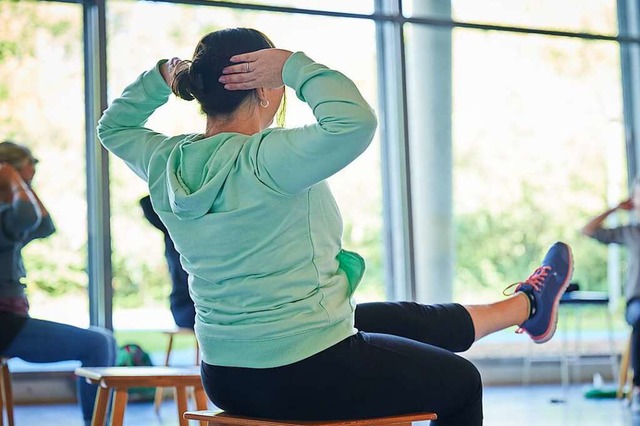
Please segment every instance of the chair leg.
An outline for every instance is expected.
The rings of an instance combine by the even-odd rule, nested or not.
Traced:
[[[180,426],[188,426],[188,420],[183,417],[184,414],[187,410],[187,396],[186,387],[182,386],[176,386],[174,390],[178,413],[179,423]]]
[[[125,410],[128,398],[128,388],[116,388],[115,391],[114,401],[111,415],[111,419],[110,426],[123,426],[124,416]]]
[[[165,390],[161,387],[156,387],[154,398],[154,409],[157,415],[159,415],[160,411],[160,407],[162,403],[163,397],[163,390]]]
[[[615,342],[613,322],[611,310],[607,306],[606,311],[606,317],[608,336],[609,347],[610,363],[613,381],[614,383],[619,381],[619,370],[618,359]]]
[[[91,426],[104,426],[105,424],[107,409],[110,393],[111,393],[109,388],[104,388],[100,386],[96,395],[96,397]]]
[[[2,362],[2,394],[3,404],[5,407],[7,414],[7,420],[8,426],[14,426],[14,409],[12,389],[11,377],[9,369],[7,364],[4,359]]]
[[[163,387],[157,387],[155,392],[154,399],[154,408],[155,412],[159,415],[160,411],[160,407],[162,403],[163,397]],[[174,335],[169,333],[169,337],[167,349],[165,357],[165,366],[169,366],[173,343]]]
[[[207,410],[208,408],[208,399],[202,387],[194,387],[193,391],[195,396],[196,406],[197,410]]]
[[[625,386],[626,388],[628,377],[630,360],[631,344],[631,338],[629,338],[621,359],[619,372],[618,375],[618,386],[616,394],[616,398],[620,399],[624,399]]]
[[[194,387],[193,390],[197,410],[208,410],[208,399],[202,387]],[[207,426],[208,422],[204,421],[200,421],[200,426]]]

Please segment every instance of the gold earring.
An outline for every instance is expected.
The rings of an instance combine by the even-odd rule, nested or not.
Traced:
[[[270,103],[269,100],[264,99],[260,101],[260,106],[264,108],[267,108],[268,107]]]

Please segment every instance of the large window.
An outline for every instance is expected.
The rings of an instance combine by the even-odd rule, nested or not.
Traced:
[[[0,76],[0,140],[10,139],[30,147],[39,160],[33,186],[50,213],[58,230],[49,238],[32,242],[23,251],[27,273],[26,281],[32,316],[78,325],[88,325],[88,308],[86,262],[87,245],[84,131],[83,59],[82,46],[82,9],[80,5],[56,3],[14,2],[0,2]]]
[[[428,181],[414,184],[413,193],[429,191],[430,200],[449,202],[449,184],[451,189],[453,248],[453,300],[465,303],[493,302],[509,284],[526,279],[537,266],[548,247],[555,241],[562,240],[572,245],[576,265],[573,280],[584,290],[609,291],[608,265],[611,260],[607,247],[581,235],[579,231],[590,219],[627,195],[627,171],[621,78],[620,45],[616,42],[544,35],[445,27],[420,24],[405,24],[410,135],[422,137],[412,142],[412,174],[421,165],[440,172],[427,172]],[[602,13],[576,16],[558,11],[556,20],[536,20],[537,12],[528,16],[524,2],[505,2],[505,8],[491,7],[492,15],[482,15],[479,4],[453,1],[453,18],[512,25],[531,25],[567,30],[612,32],[616,27],[614,2],[592,2]],[[510,329],[480,343],[472,352],[503,357],[505,345],[513,335],[514,349],[508,352],[512,355],[528,350]],[[605,322],[584,323],[588,329],[601,329]],[[548,349],[557,349],[558,339]],[[622,314],[614,317],[622,325]]]
[[[557,31],[563,31],[610,35],[616,35],[618,31],[616,19],[616,0],[592,0],[587,2],[580,0],[521,0],[517,1],[505,0],[486,0],[482,1],[468,0],[451,0],[451,14],[439,12],[434,8],[426,13],[424,7],[427,3],[419,0],[403,0],[404,11],[405,15],[418,18],[431,18],[452,19],[459,22],[478,24],[523,28],[525,33],[527,28]]]
[[[578,234],[588,219],[607,207],[607,190],[622,194],[627,183],[620,75],[619,48],[616,43],[455,29],[453,39],[453,94],[454,198],[457,244],[455,293],[462,299],[477,299],[480,293],[494,295],[504,285],[527,276],[537,265],[546,248],[557,239],[568,242],[574,248],[576,268],[574,278],[584,289],[607,290],[605,248]]]

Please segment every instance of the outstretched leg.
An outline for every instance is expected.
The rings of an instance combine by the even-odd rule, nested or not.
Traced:
[[[515,293],[508,298],[494,303],[482,305],[467,305],[449,304],[427,305],[410,302],[390,302],[361,304],[357,306],[355,316],[357,328],[364,331],[391,334],[405,337],[457,352],[466,350],[474,341],[494,332],[516,325],[523,331],[529,334],[536,343],[543,343],[552,337],[556,329],[557,313],[560,298],[568,285],[573,271],[573,264],[571,251],[568,245],[558,242],[551,247],[540,266],[527,280],[515,284]]]
[[[518,292],[507,299],[494,303],[483,305],[465,305],[466,310],[468,311],[473,321],[475,334],[474,339],[476,341],[483,337],[500,330],[517,325],[523,324],[529,317],[530,313],[530,301],[527,295],[521,292]]]

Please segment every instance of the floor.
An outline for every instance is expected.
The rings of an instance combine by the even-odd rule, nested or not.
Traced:
[[[484,400],[485,418],[484,424],[490,426],[529,426],[550,425],[573,426],[640,426],[640,416],[634,419],[624,402],[611,399],[585,399],[584,392],[590,388],[581,384],[563,389],[559,386],[541,385],[543,386],[486,387]],[[78,408],[72,405],[59,405],[55,406],[16,406],[16,425],[21,426],[59,425],[70,426],[82,426]],[[125,425],[166,426],[178,425],[175,405],[167,399],[162,406],[160,416],[156,417],[151,403],[143,402],[130,403],[125,414]]]

